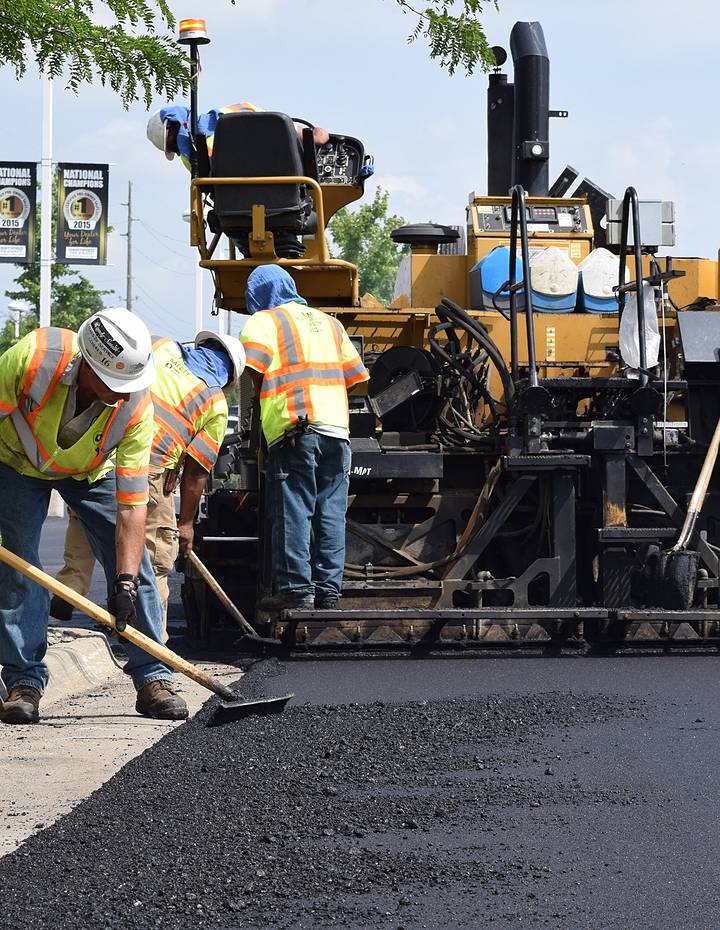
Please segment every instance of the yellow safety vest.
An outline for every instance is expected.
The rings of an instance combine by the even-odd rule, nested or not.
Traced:
[[[96,481],[111,471],[115,460],[118,503],[133,506],[145,505],[148,499],[148,467],[153,425],[152,406],[149,391],[131,393],[129,400],[103,410],[85,433],[68,449],[61,449],[57,441],[62,416],[70,386],[61,379],[78,354],[77,335],[69,330],[51,327],[37,329],[26,336],[0,357],[0,461],[22,474],[37,478],[55,480],[71,477],[77,480]]]
[[[190,454],[206,471],[211,471],[216,460],[227,427],[228,409],[224,393],[220,388],[209,386],[186,366],[180,347],[172,340],[155,337],[152,345],[156,368],[156,379],[150,390],[154,406],[155,426],[151,455],[151,465],[167,468],[177,468],[184,453]]]
[[[293,302],[276,308],[255,313],[244,326],[240,336],[246,351],[247,365],[263,375],[260,403],[262,427],[268,443],[274,442],[297,423],[300,417],[307,417],[311,424],[330,426],[347,430],[349,425],[347,389],[369,378],[368,372],[340,322],[319,310]]]

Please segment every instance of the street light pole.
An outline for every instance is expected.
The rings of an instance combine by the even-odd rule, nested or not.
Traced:
[[[195,266],[195,299],[194,316],[195,334],[203,330],[203,323],[204,319],[203,310],[203,287],[204,283],[203,270],[198,261]],[[189,209],[183,212],[183,220],[189,224],[191,221],[191,214]]]
[[[42,77],[42,150],[41,173],[41,222],[39,327],[47,327],[51,325],[52,223],[52,147],[53,125],[53,80],[46,70]]]
[[[126,235],[127,241],[126,268],[126,308],[131,312],[133,308],[133,285],[132,262],[132,225],[135,219],[132,215],[132,182],[128,180],[127,221],[127,231]]]
[[[23,312],[27,313],[31,308],[30,304],[26,301],[18,299],[15,299],[8,302],[8,310],[12,316],[14,327],[14,337],[16,341],[20,338],[21,316]]]

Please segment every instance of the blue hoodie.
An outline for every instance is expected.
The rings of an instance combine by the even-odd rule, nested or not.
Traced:
[[[218,349],[206,346],[199,347],[187,346],[180,344],[184,362],[191,372],[203,380],[211,387],[217,387],[222,389],[232,381],[234,371],[233,364],[228,354],[218,342]]]
[[[253,314],[259,311],[271,309],[292,302],[307,305],[306,300],[299,296],[294,280],[286,270],[276,264],[268,264],[257,267],[248,278],[246,293],[247,313]]]

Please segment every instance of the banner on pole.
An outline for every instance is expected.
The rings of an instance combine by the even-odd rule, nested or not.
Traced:
[[[56,262],[60,264],[107,264],[107,229],[109,172],[107,164],[58,163],[57,190],[58,203],[57,216]]]
[[[16,162],[0,161],[0,263],[30,263],[35,261],[36,185],[36,164],[32,162]]]

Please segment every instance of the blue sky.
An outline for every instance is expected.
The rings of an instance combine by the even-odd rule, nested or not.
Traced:
[[[410,220],[463,224],[468,191],[486,189],[485,75],[449,77],[430,59],[424,42],[405,43],[413,22],[390,0],[240,0],[233,7],[228,0],[172,1],[177,17],[203,15],[214,42],[204,50],[200,94],[201,110],[242,99],[305,118],[333,131],[358,136],[376,159],[375,183],[390,191],[390,208]],[[568,162],[617,196],[632,183],[643,197],[676,200],[678,244],[673,254],[716,257],[720,238],[715,210],[707,206],[716,183],[720,127],[715,112],[720,86],[716,63],[720,12],[716,0],[623,0],[500,0],[500,12],[488,8],[484,21],[491,44],[506,45],[514,21],[539,19],[543,24],[551,60],[551,107],[569,109],[570,119],[551,122],[551,177]],[[136,309],[153,330],[176,338],[191,338],[193,326],[194,251],[187,245],[188,227],[181,218],[188,201],[188,175],[178,162],[169,163],[144,138],[147,114],[142,104],[125,111],[115,93],[98,83],[75,95],[55,84],[55,160],[111,162],[110,220],[116,231],[110,236],[109,266],[84,271],[98,286],[115,290],[119,304],[125,296],[124,232],[127,181],[134,181]],[[0,68],[0,88],[6,128],[0,148],[0,159],[40,160],[41,91],[37,72],[33,65],[20,83],[10,68]],[[0,264],[0,295],[11,285],[14,267]],[[210,286],[206,281],[206,320],[210,326]],[[4,315],[4,298],[0,297],[0,320]]]

